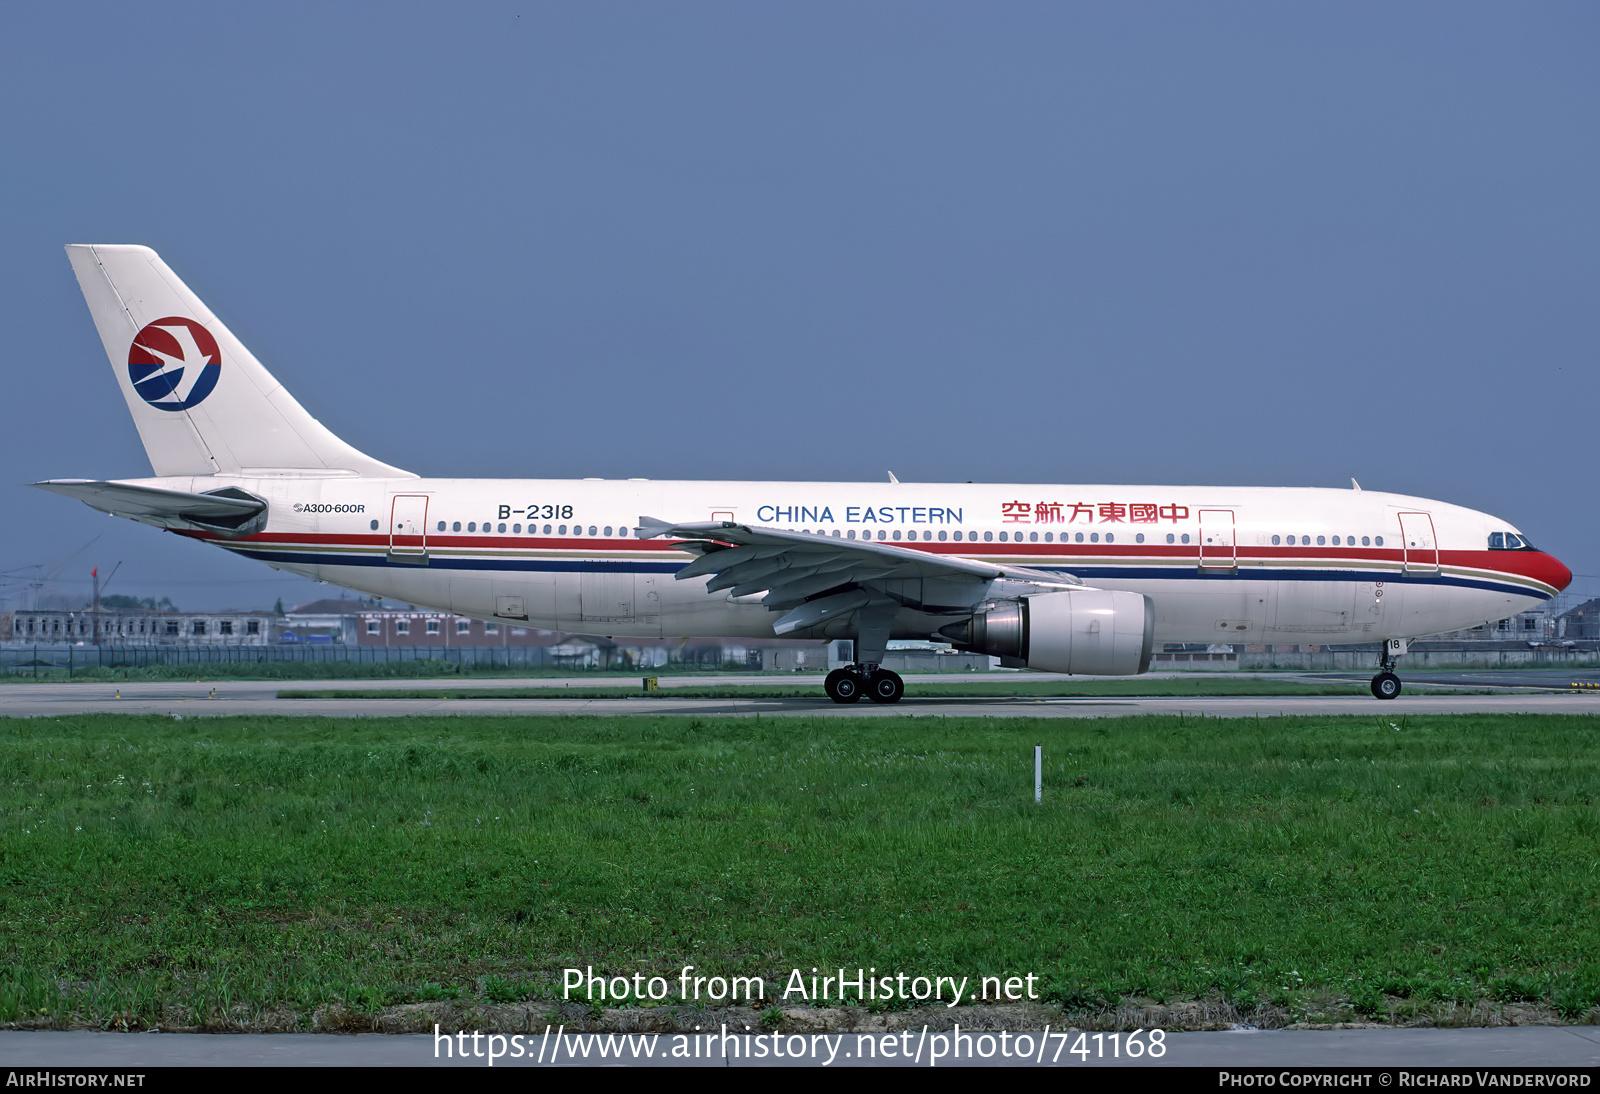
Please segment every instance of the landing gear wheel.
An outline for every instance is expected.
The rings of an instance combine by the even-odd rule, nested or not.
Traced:
[[[904,685],[900,676],[892,671],[880,669],[872,674],[867,684],[867,693],[873,701],[882,704],[893,704],[900,700],[904,692]]]
[[[836,703],[845,704],[855,703],[861,698],[862,690],[860,679],[853,670],[841,668],[830,672],[825,680],[824,689],[827,695]]]
[[[1402,687],[1400,679],[1393,673],[1385,671],[1378,674],[1371,680],[1371,690],[1373,695],[1380,700],[1391,700],[1399,696]]]

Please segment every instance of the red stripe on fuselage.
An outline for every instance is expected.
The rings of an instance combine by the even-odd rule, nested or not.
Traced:
[[[1104,565],[1120,561],[1171,560],[1199,563],[1197,544],[935,542],[863,540],[846,542],[876,543],[934,554],[976,558],[1033,556],[1071,563],[1074,557]],[[648,541],[614,538],[572,538],[510,535],[466,536],[434,533],[425,538],[429,549],[452,550],[521,549],[580,551],[587,553],[676,551],[682,541]],[[1573,574],[1563,563],[1543,551],[1439,550],[1440,564],[1533,580],[1562,591],[1570,585]],[[1238,546],[1236,558],[1269,561],[1288,566],[1318,562],[1377,562],[1397,572],[1403,567],[1404,551],[1386,548]],[[183,530],[180,534],[207,542],[227,544],[380,548],[389,546],[392,538],[385,534],[289,533],[258,533],[232,540],[209,532]],[[406,546],[421,546],[422,537],[407,536]],[[1226,548],[1220,548],[1208,561],[1226,559]]]

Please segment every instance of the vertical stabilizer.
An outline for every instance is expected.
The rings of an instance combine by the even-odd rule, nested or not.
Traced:
[[[68,245],[67,253],[147,452],[156,476],[316,474],[411,478],[416,476],[366,456],[336,437],[302,407],[151,249],[132,245]]]

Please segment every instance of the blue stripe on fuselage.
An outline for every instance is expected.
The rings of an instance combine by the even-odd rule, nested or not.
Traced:
[[[1205,580],[1368,581],[1461,587],[1548,599],[1551,595],[1532,587],[1484,579],[1390,571],[1273,569],[1252,566],[1237,571],[1093,564],[1064,566],[1049,565],[1029,567],[1040,571],[1068,574],[1091,585],[1095,579],[1148,580]],[[531,558],[476,559],[431,555],[428,564],[430,568],[475,571],[566,573],[675,573],[687,563],[634,560],[562,560]],[[264,551],[245,546],[219,543],[231,551],[256,560],[301,565],[417,568],[414,563],[391,561],[387,556],[375,554],[346,555],[329,553]]]

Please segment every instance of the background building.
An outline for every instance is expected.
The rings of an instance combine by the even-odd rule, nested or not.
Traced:
[[[90,644],[126,646],[187,645],[266,645],[270,639],[275,616],[269,611],[202,613],[139,611],[103,611],[18,610],[0,614],[0,641],[12,644]]]

